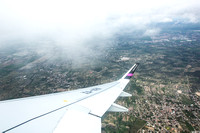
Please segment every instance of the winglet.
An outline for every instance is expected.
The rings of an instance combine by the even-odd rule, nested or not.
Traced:
[[[133,75],[137,68],[139,64],[140,63],[135,63],[137,64],[134,64],[130,70],[121,78],[123,79],[130,79]]]

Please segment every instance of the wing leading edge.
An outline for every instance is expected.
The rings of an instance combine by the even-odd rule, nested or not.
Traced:
[[[26,132],[33,133],[38,132],[47,133],[52,132],[56,133],[69,132],[77,133],[75,132],[100,133],[101,131],[101,118],[106,111],[117,112],[126,112],[129,110],[113,102],[119,97],[127,97],[131,95],[123,91],[133,75],[139,64],[138,63],[133,65],[129,71],[120,79],[114,82],[82,89],[71,91],[52,94],[45,95],[26,98],[22,98],[14,100],[0,101],[0,132],[9,133],[13,132],[16,133]]]

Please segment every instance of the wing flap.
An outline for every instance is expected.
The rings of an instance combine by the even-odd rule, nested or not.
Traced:
[[[82,133],[80,132],[87,133],[101,133],[101,118],[91,115],[90,114],[85,112],[81,112],[78,110],[70,110],[66,112],[66,113],[61,120],[57,126],[54,131],[54,133],[72,133],[70,132],[77,133]]]

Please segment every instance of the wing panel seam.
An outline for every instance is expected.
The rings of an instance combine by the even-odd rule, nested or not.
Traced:
[[[4,131],[1,133],[5,133],[16,128],[25,124],[29,122],[44,116],[59,110],[71,105],[81,101],[87,98],[94,96],[107,90],[117,85],[118,84],[119,84],[121,83],[117,81],[117,83],[111,86],[106,89],[103,89],[103,90],[90,95],[83,98],[81,98],[74,102],[69,104],[56,109],[51,111],[35,117],[28,120],[19,124]],[[98,117],[102,118],[101,117],[94,114],[88,113],[94,116]]]

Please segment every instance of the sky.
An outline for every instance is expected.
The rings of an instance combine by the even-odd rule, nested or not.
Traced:
[[[0,0],[0,48],[6,41],[21,40],[28,42],[35,41],[35,44],[42,45],[41,41],[37,43],[38,39],[45,38],[51,40],[48,45],[55,44],[59,46],[73,50],[82,50],[84,54],[91,50],[84,46],[89,45],[105,45],[106,40],[112,38],[114,34],[124,27],[130,27],[131,30],[136,30],[137,28],[145,29],[144,35],[149,35],[158,33],[163,29],[153,29],[147,26],[152,23],[160,23],[180,21],[184,23],[200,23],[200,0]],[[90,40],[95,40],[94,42]]]

